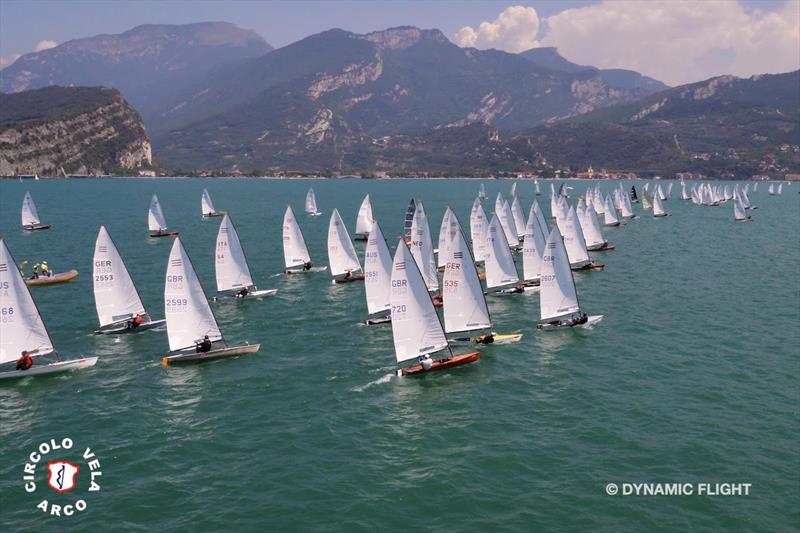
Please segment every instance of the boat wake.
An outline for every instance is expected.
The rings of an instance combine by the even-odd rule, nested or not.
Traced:
[[[373,386],[389,382],[395,374],[390,373],[384,375],[377,379],[368,383],[365,385],[351,389],[352,392],[362,392],[367,389]]]

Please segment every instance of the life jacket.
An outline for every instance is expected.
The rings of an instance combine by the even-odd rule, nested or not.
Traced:
[[[133,322],[136,326],[141,325],[142,321],[142,317],[140,315],[136,315],[134,318]]]
[[[18,366],[22,368],[21,369],[25,370],[29,369],[32,365],[33,364],[32,357],[29,355],[24,355],[26,356],[22,356],[18,362]]]

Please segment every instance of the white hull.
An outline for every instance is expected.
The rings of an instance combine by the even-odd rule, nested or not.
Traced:
[[[386,316],[381,316],[367,319],[365,322],[366,325],[374,325],[387,324],[391,323],[391,315],[384,315]]]
[[[98,330],[94,332],[97,335],[105,334],[109,335],[116,334],[120,334],[137,333],[150,330],[156,330],[163,329],[166,324],[166,319],[162,319],[160,320],[152,321],[140,324],[136,329],[130,330],[127,327],[127,323],[125,322],[114,324]]]
[[[327,266],[315,266],[308,269],[304,269],[300,266],[301,267],[290,267],[285,270],[285,274],[300,274],[314,272],[322,272],[327,270]]]
[[[0,372],[0,379],[5,379],[20,378],[30,376],[42,375],[58,373],[82,369],[91,367],[95,365],[97,361],[98,357],[92,357],[66,361],[61,361],[45,365],[35,365],[27,370],[17,370],[5,372]]]
[[[278,289],[271,289],[267,290],[256,290],[248,292],[246,296],[242,297],[238,297],[234,294],[224,293],[214,297],[214,302],[220,302],[236,300],[243,300],[248,299],[261,298],[274,295],[277,293]]]
[[[224,348],[201,353],[190,353],[167,356],[162,359],[162,363],[165,367],[171,364],[186,362],[197,362],[241,355],[252,354],[258,352],[260,348],[260,344],[249,345],[246,345]]]
[[[538,329],[549,331],[551,330],[564,329],[571,329],[577,327],[589,327],[599,322],[603,319],[604,315],[594,315],[592,316],[588,316],[587,322],[577,325],[573,326],[561,325],[556,325],[547,323],[538,325]]]

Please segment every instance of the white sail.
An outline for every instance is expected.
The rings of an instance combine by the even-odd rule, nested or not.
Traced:
[[[526,281],[539,281],[541,274],[541,263],[545,242],[544,229],[541,225],[540,219],[535,211],[538,207],[538,203],[534,201],[530,211],[523,240],[522,259],[523,257],[523,279]]]
[[[506,239],[510,246],[517,245],[519,241],[515,222],[511,208],[507,200],[504,200],[502,208],[498,215],[499,221],[504,232]]]
[[[485,263],[487,288],[501,288],[518,283],[519,279],[511,252],[501,224],[496,213],[492,218],[486,234],[487,246]]]
[[[444,267],[448,256],[449,258],[449,253],[448,248],[450,240],[450,235],[449,237],[451,223],[450,221],[453,214],[451,209],[447,207],[441,223],[438,240],[437,268]]]
[[[771,182],[768,188],[768,193],[771,195],[775,195],[774,186]]]
[[[534,180],[535,191],[535,195],[537,196],[541,194],[540,190],[540,186],[538,180]]]
[[[318,214],[319,212],[317,206],[316,197],[313,188],[309,188],[306,195],[304,207],[304,211],[309,214]]]
[[[430,229],[422,202],[421,201],[416,204],[416,208],[412,223],[412,231],[411,252],[424,279],[429,291],[436,291],[439,287],[436,261],[434,256]]]
[[[424,354],[429,354],[446,348],[448,344],[443,329],[420,271],[406,244],[400,240],[392,264],[390,297],[391,309],[391,320],[396,359],[398,363],[415,359]]]
[[[475,262],[476,261],[480,262],[485,260],[486,250],[486,240],[485,235],[488,225],[487,217],[480,202],[480,198],[476,198],[473,204],[470,216],[470,235],[472,243]]]
[[[365,288],[368,313],[371,315],[391,309],[390,296],[392,265],[392,257],[378,223],[375,222],[369,235],[365,250],[364,263]]]
[[[30,193],[26,191],[23,201],[21,211],[21,220],[22,226],[26,226],[40,224],[40,221],[37,209]]]
[[[291,207],[287,205],[283,221],[283,246],[285,265],[287,269],[294,267],[301,266],[310,261],[310,256],[301,230]]]
[[[352,242],[345,226],[337,209],[334,208],[330,218],[328,236],[328,253],[331,272],[334,277],[344,275],[348,272],[360,271],[361,267]]]
[[[511,208],[512,214],[517,233],[517,239],[523,238],[527,224],[520,202],[517,196],[515,194]]]
[[[0,322],[0,364],[18,360],[23,350],[27,350],[32,356],[45,355],[54,352],[52,342],[34,301],[13,257],[6,245],[4,239],[0,238],[0,308],[2,315]]]
[[[532,207],[532,211],[536,216],[538,220],[543,233],[546,236],[549,232],[549,227],[543,214],[543,212],[537,200],[534,200]]]
[[[569,262],[572,267],[581,267],[591,262],[590,261],[585,241],[583,237],[583,233],[574,208],[570,207],[563,225],[564,229],[564,244],[569,258]]]
[[[216,244],[215,265],[217,288],[219,292],[234,290],[252,286],[253,282],[244,251],[235,228],[228,214],[225,214],[219,228]]]
[[[483,199],[487,198],[487,193],[486,195],[485,187],[483,183],[482,182],[479,186],[479,190],[478,197],[479,199]]]
[[[592,206],[589,206],[585,209],[583,218],[580,221],[585,243],[587,249],[598,249],[605,245],[607,241],[603,236],[598,217]]]
[[[734,188],[734,198],[733,203],[735,220],[746,220],[747,218],[744,205],[742,203],[741,198],[737,190]]]
[[[204,189],[202,194],[201,201],[201,208],[203,216],[208,216],[212,215],[216,213],[213,203],[207,189]]]
[[[661,196],[657,193],[653,195],[653,216],[665,216],[666,214],[662,202]]]
[[[369,194],[367,194],[362,201],[359,210],[356,223],[356,230],[355,228],[356,235],[363,235],[365,236],[369,234],[372,228],[374,222],[372,208]]]
[[[568,258],[561,235],[557,227],[553,227],[546,243],[543,257],[540,296],[540,316],[542,321],[552,321],[576,313],[580,311],[575,285]]]
[[[624,190],[620,192],[621,208],[621,213],[622,217],[627,218],[632,218],[635,216],[633,212],[630,197]]]
[[[611,226],[619,224],[619,219],[618,217],[610,195],[605,196],[604,209],[604,222],[606,226]]]
[[[597,186],[594,190],[594,196],[592,204],[594,206],[595,210],[598,215],[605,215],[605,206],[604,197]]]
[[[782,195],[783,183],[780,183],[778,186],[778,188],[776,194],[778,195]]]
[[[517,182],[513,182],[510,191],[510,196],[512,197],[516,196],[516,194]]]
[[[167,224],[157,196],[154,194],[151,201],[148,213],[148,226],[150,231],[162,231],[167,229]]]
[[[672,193],[672,189],[674,184],[673,182],[670,182],[667,189],[666,193],[666,197],[669,198],[671,198]]]
[[[167,268],[164,291],[166,324],[170,350],[174,351],[192,347],[206,335],[212,342],[222,339],[222,334],[189,257],[182,244],[180,238],[176,238],[172,247]]]
[[[559,210],[559,197],[555,194],[553,184],[551,184],[550,205],[550,209],[551,219],[557,218]]]
[[[135,285],[110,235],[105,227],[101,225],[96,241],[93,262],[93,286],[96,308],[100,326],[105,326],[125,320],[136,314],[145,315],[146,313]]]
[[[491,328],[491,320],[477,271],[474,264],[474,260],[456,218],[458,229],[452,236],[443,281],[443,303],[444,325],[446,333],[452,333]]]

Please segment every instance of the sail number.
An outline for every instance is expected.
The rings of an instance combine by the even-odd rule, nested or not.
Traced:
[[[391,308],[391,313],[394,317],[395,314],[403,313],[407,312],[407,307],[406,303],[401,305],[393,305]]]
[[[0,310],[0,322],[5,323],[9,323],[14,321],[15,311],[13,307],[2,307]]]
[[[165,302],[167,310],[171,312],[186,312],[188,304],[188,299],[184,298],[166,298]]]
[[[113,274],[100,274],[94,276],[94,281],[97,282],[108,282],[113,281],[114,277]]]

